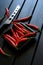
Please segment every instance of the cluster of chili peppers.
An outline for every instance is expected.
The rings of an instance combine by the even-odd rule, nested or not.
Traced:
[[[14,21],[12,22],[13,26],[10,30],[10,33],[11,31],[12,35],[11,34],[7,34],[7,33],[3,35],[4,39],[8,41],[11,46],[17,48],[20,43],[31,39],[32,36],[33,38],[36,34],[36,32],[32,32],[25,28],[22,24],[16,22],[18,22],[23,21],[21,20],[25,21],[27,18],[24,19],[20,19],[20,21],[19,20],[15,20],[15,23]],[[38,31],[39,30],[38,26],[31,24],[24,24],[27,26],[32,28],[33,29]]]
[[[32,36],[32,38],[36,36],[36,32],[33,32],[25,28],[25,26],[24,26],[20,23],[18,22],[25,22],[29,20],[30,20],[31,16],[30,16],[16,20],[13,20],[12,22],[13,26],[10,30],[10,31],[12,34],[12,35],[7,33],[3,34],[4,39],[8,41],[11,46],[16,48],[17,49],[19,48],[17,48],[22,41],[23,42],[24,42],[31,39]],[[38,27],[38,26],[31,24],[24,24],[27,26],[37,31],[38,32],[40,32],[39,28]],[[7,7],[5,10],[5,11],[7,18],[10,16],[10,13]],[[2,48],[0,48],[0,53],[4,55],[11,56],[7,54],[6,54]],[[2,20],[0,17],[0,22]]]

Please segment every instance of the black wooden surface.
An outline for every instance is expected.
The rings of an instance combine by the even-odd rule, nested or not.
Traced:
[[[18,4],[23,7],[22,8],[17,18],[19,19],[19,18],[22,18],[31,15],[32,16],[31,18],[30,21],[27,21],[27,23],[31,23],[37,25],[40,29],[41,30],[41,33],[38,33],[36,37],[36,41],[34,42],[34,41],[32,42],[33,45],[31,45],[29,48],[26,48],[23,52],[22,51],[17,54],[15,54],[15,50],[14,49],[8,47],[8,45],[6,45],[6,42],[4,42],[4,40],[0,37],[0,40],[1,42],[0,42],[0,47],[2,47],[8,53],[12,55],[12,57],[7,57],[0,55],[0,65],[43,65],[43,27],[42,27],[42,24],[43,24],[43,0],[32,0],[30,1],[30,0],[9,0],[7,1],[7,0],[4,0],[4,1],[2,0],[0,1],[0,17],[2,17],[3,15],[4,18],[2,22],[4,23],[5,20],[6,20],[6,16],[5,16],[5,8],[8,7],[10,11],[10,15]],[[22,5],[23,5],[23,6]],[[4,16],[5,16],[5,17]]]

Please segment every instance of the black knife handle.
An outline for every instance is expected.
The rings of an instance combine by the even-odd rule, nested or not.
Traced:
[[[10,27],[10,24],[4,24],[0,29],[0,35],[7,29]]]

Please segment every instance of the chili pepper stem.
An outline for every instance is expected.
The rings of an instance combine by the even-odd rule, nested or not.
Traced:
[[[10,55],[6,53],[5,52],[5,56],[7,56],[11,57],[11,55]]]
[[[41,30],[36,30],[37,32],[41,32]]]
[[[12,56],[8,54],[4,52],[4,51],[1,47],[0,49],[0,53],[6,56]]]
[[[14,47],[17,51],[18,49],[18,47],[17,46],[19,45],[15,45]]]
[[[27,37],[27,39],[31,39],[36,37]]]

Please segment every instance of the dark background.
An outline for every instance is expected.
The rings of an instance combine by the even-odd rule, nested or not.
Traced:
[[[32,42],[33,45],[31,45],[29,48],[24,51],[23,52],[19,53],[18,54],[17,53],[15,54],[15,51],[11,49],[8,48],[8,46],[6,45],[6,42],[4,42],[4,40],[0,37],[0,45],[7,52],[10,53],[12,55],[12,57],[5,57],[5,56],[0,55],[0,65],[43,65],[43,0],[0,0],[0,18],[3,17],[3,21],[2,22],[4,22],[6,18],[6,16],[5,16],[5,8],[8,7],[9,10],[10,10],[10,15],[13,11],[15,8],[19,4],[20,6],[22,6],[21,10],[17,18],[19,19],[19,18],[22,18],[27,16],[30,16],[31,15],[31,19],[28,21],[28,23],[31,23],[37,25],[40,29],[41,30],[41,33],[38,33],[36,37],[37,40],[35,43],[34,42]],[[4,43],[5,43],[5,44]],[[34,44],[33,44],[34,43]],[[17,55],[16,55],[17,54]]]

